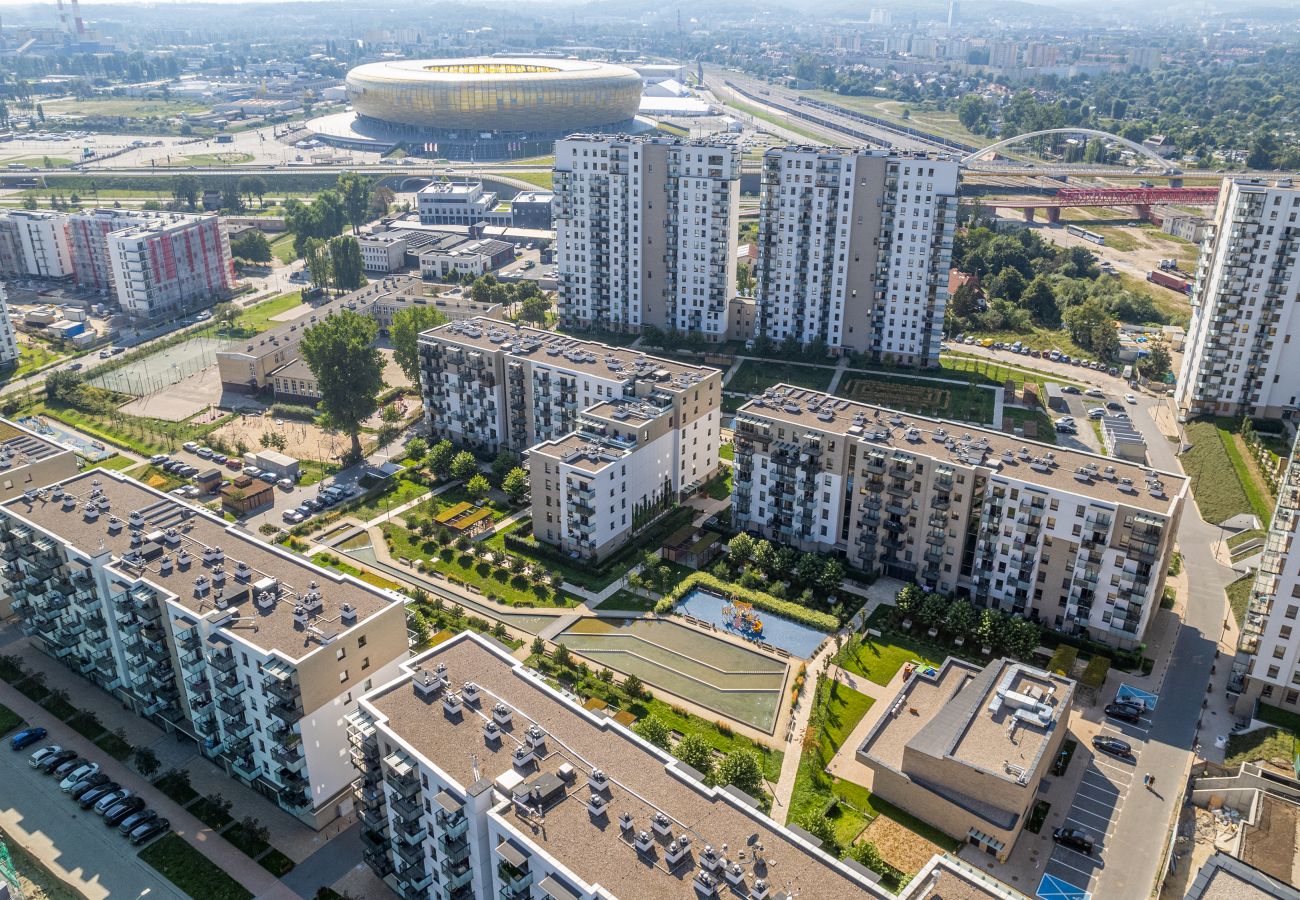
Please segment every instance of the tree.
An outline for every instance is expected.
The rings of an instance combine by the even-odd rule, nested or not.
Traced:
[[[379,449],[385,449],[400,437],[401,429],[399,425],[389,422],[384,422],[379,429],[376,436]]]
[[[1049,279],[1045,276],[1040,274],[1033,279],[1025,289],[1021,296],[1021,303],[1028,311],[1035,321],[1045,325],[1054,326],[1059,322],[1059,314],[1056,298]]]
[[[925,599],[925,595],[921,588],[916,583],[908,583],[897,593],[895,606],[900,614],[907,615],[914,613]]]
[[[764,573],[769,573],[775,568],[777,553],[773,545],[765,539],[760,539],[755,542],[753,551],[750,557],[756,569]]]
[[[383,358],[374,344],[378,326],[373,319],[348,309],[343,309],[306,330],[300,344],[300,353],[316,379],[323,409],[330,425],[349,435],[352,442],[351,455],[359,459],[362,452],[359,435],[362,423],[378,409],[378,394],[386,387],[383,378]]]
[[[640,698],[644,692],[644,687],[642,682],[638,676],[632,674],[627,676],[623,684],[623,688],[625,693],[629,698],[636,699]]]
[[[699,734],[692,732],[679,741],[672,752],[681,761],[701,774],[707,784],[713,777],[714,761],[712,748]]]
[[[975,638],[980,644],[997,649],[1001,649],[1005,625],[1005,615],[997,609],[986,609],[981,612],[979,623],[975,631]]]
[[[329,254],[335,287],[341,291],[352,291],[361,287],[364,281],[364,266],[357,238],[350,235],[333,237],[329,244]]]
[[[571,668],[573,660],[569,650],[564,643],[558,643],[552,655],[553,660],[556,665],[562,669]]]
[[[948,599],[939,593],[928,593],[916,613],[917,618],[925,627],[937,627],[944,619],[948,606]]]
[[[452,462],[456,454],[454,447],[449,440],[444,439],[429,449],[427,463],[431,471],[439,477],[445,477],[450,474]]]
[[[720,784],[731,785],[755,798],[759,798],[763,791],[763,773],[758,757],[752,750],[739,748],[726,754],[718,765],[714,781]]]
[[[257,229],[250,229],[231,242],[231,251],[233,256],[253,262],[270,262],[272,258],[272,252],[270,244],[263,232]]]
[[[1018,269],[1009,267],[1001,270],[988,281],[987,291],[990,298],[1003,299],[1015,302],[1019,302],[1026,286],[1025,278]]]
[[[365,222],[371,199],[370,192],[370,180],[365,176],[357,172],[349,171],[341,174],[338,179],[336,189],[341,201],[344,219],[356,232],[359,225]]]
[[[238,180],[237,187],[239,193],[246,197],[250,205],[254,196],[258,197],[259,205],[264,206],[263,198],[267,192],[267,184],[264,178],[258,175],[245,175]]]
[[[230,328],[239,317],[240,313],[237,307],[232,302],[223,302],[217,304],[213,309],[213,320],[223,328]]]
[[[516,504],[522,503],[530,488],[528,472],[521,468],[516,467],[507,474],[502,484],[502,489],[512,502]]]
[[[419,437],[414,437],[406,445],[406,457],[414,463],[418,465],[424,458],[428,452],[428,444],[426,440]]]
[[[1153,381],[1163,381],[1171,371],[1172,361],[1168,346],[1162,341],[1155,341],[1148,344],[1148,355],[1138,363],[1138,368],[1143,375]]]
[[[535,637],[530,646],[530,653],[534,656],[539,656],[545,653],[545,643],[543,639],[540,637]]]
[[[433,306],[415,305],[398,311],[393,317],[390,332],[393,347],[394,359],[411,382],[418,385],[420,381],[420,364],[418,352],[418,335],[422,332],[446,324],[447,317]]]
[[[479,472],[477,460],[469,451],[459,451],[451,461],[449,471],[452,479],[466,481]]]
[[[633,729],[638,735],[649,743],[664,750],[668,750],[670,746],[670,736],[669,729],[657,715],[651,714],[639,720],[633,725]]]
[[[549,296],[545,294],[537,294],[526,298],[522,302],[519,314],[519,320],[540,325],[545,323],[547,315],[551,309],[553,304]]]
[[[474,500],[480,501],[487,496],[491,489],[491,486],[488,480],[482,473],[478,473],[469,479],[466,485],[467,491]]]
[[[830,595],[838,592],[845,576],[845,569],[843,563],[837,559],[822,559],[814,585],[825,594]]]
[[[330,284],[332,267],[328,248],[324,242],[316,238],[308,238],[303,247],[303,255],[312,284],[320,288],[326,288]]]
[[[1018,616],[1011,618],[1006,624],[1004,643],[1004,650],[1011,655],[1023,659],[1028,659],[1037,648],[1041,640],[1041,631],[1038,626],[1026,619]]]
[[[386,186],[377,186],[372,192],[370,201],[369,214],[372,219],[381,219],[388,214],[395,200],[395,193]]]
[[[235,182],[228,182],[222,189],[221,209],[230,212],[241,212],[244,208],[244,203]]]
[[[194,210],[197,206],[199,196],[202,190],[202,184],[197,176],[187,174],[179,175],[172,179],[172,197],[177,204],[184,203],[190,210]]]
[[[975,608],[966,600],[958,600],[949,607],[944,619],[944,627],[953,637],[967,637],[978,622]]]
[[[826,816],[819,809],[807,811],[796,823],[820,842],[822,849],[833,856],[840,857],[842,849],[835,833],[834,827]]]
[[[751,558],[755,548],[755,539],[747,533],[741,532],[731,538],[728,544],[728,556],[738,563],[744,563]]]
[[[508,449],[502,449],[492,462],[490,472],[490,481],[494,487],[499,487],[503,484],[505,477],[510,471],[519,466],[520,460],[518,454]]]
[[[736,275],[736,289],[738,294],[742,296],[752,296],[755,284],[755,279],[750,265],[746,262],[741,262],[737,264]]]

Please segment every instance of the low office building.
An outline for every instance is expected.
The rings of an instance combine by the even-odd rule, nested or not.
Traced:
[[[742,406],[736,417],[733,523],[803,551],[842,552],[854,567],[916,582],[936,591],[969,596],[976,604],[1030,617],[1047,627],[1128,648],[1139,644],[1160,601],[1188,479],[1121,460],[1040,444],[998,431],[916,416],[795,387],[779,386]]]
[[[508,242],[491,239],[461,241],[447,246],[432,247],[421,252],[419,258],[421,277],[428,279],[452,279],[459,280],[468,277],[475,278],[493,271],[514,261],[514,246]]]
[[[982,668],[951,657],[940,668],[916,667],[882,717],[874,724],[856,753],[857,760],[873,770],[872,792],[959,840],[968,842],[1005,862],[1023,828],[1041,783],[1065,738],[1074,681],[1007,659],[994,661]]]
[[[510,226],[509,208],[498,202],[497,192],[485,191],[481,181],[451,182],[432,182],[417,192],[416,197],[420,223],[428,225],[472,225],[483,222],[494,225]]]
[[[363,235],[358,240],[364,271],[387,274],[400,270],[405,267],[408,244],[405,238],[400,235],[385,232],[377,234]]]
[[[319,568],[301,557],[265,543],[209,513],[111,471],[96,469],[24,494],[0,505],[0,574],[25,631],[40,648],[161,727],[194,740],[205,755],[316,829],[351,811],[351,771],[343,722],[362,694],[396,676],[408,653],[404,604],[354,578]]]
[[[818,841],[797,828],[780,826],[758,810],[754,801],[733,788],[707,787],[695,771],[605,716],[588,711],[549,686],[489,639],[465,632],[405,665],[402,676],[368,694],[347,721],[359,777],[355,787],[365,862],[404,899],[432,897],[576,900],[663,898],[686,900],[732,896],[776,900],[796,884],[802,896],[841,900],[890,897],[864,869],[819,850]]]

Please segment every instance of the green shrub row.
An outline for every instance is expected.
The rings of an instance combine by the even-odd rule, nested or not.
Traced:
[[[827,633],[835,631],[839,624],[835,616],[829,613],[812,610],[789,601],[779,599],[762,591],[748,589],[723,581],[705,572],[695,572],[685,578],[656,606],[656,611],[669,610],[692,589],[698,587],[709,590],[729,599],[736,599],[751,603],[754,607]]]
[[[284,403],[274,403],[270,408],[273,415],[277,417],[313,422],[319,413],[314,407]]]

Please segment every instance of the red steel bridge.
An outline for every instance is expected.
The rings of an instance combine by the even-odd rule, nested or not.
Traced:
[[[1099,188],[1064,188],[1051,195],[1003,199],[999,198],[980,198],[979,203],[988,209],[1022,209],[1027,221],[1033,221],[1036,209],[1045,209],[1049,223],[1058,221],[1060,208],[1095,207],[1134,207],[1140,219],[1149,219],[1152,206],[1172,204],[1187,205],[1211,205],[1216,204],[1220,189],[1216,187],[1162,187],[1142,188],[1113,187]]]

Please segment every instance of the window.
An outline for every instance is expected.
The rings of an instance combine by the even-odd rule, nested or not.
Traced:
[[[358,648],[364,648],[367,644],[367,638],[364,634],[358,637]]]
[[[339,678],[339,682],[342,683],[348,681],[348,673],[346,669],[340,670]]]
[[[363,657],[361,664],[361,671],[367,670],[370,666],[370,662],[369,657]]]
[[[336,659],[340,661],[344,659],[346,655],[346,650],[344,647],[340,646],[336,653]]]

